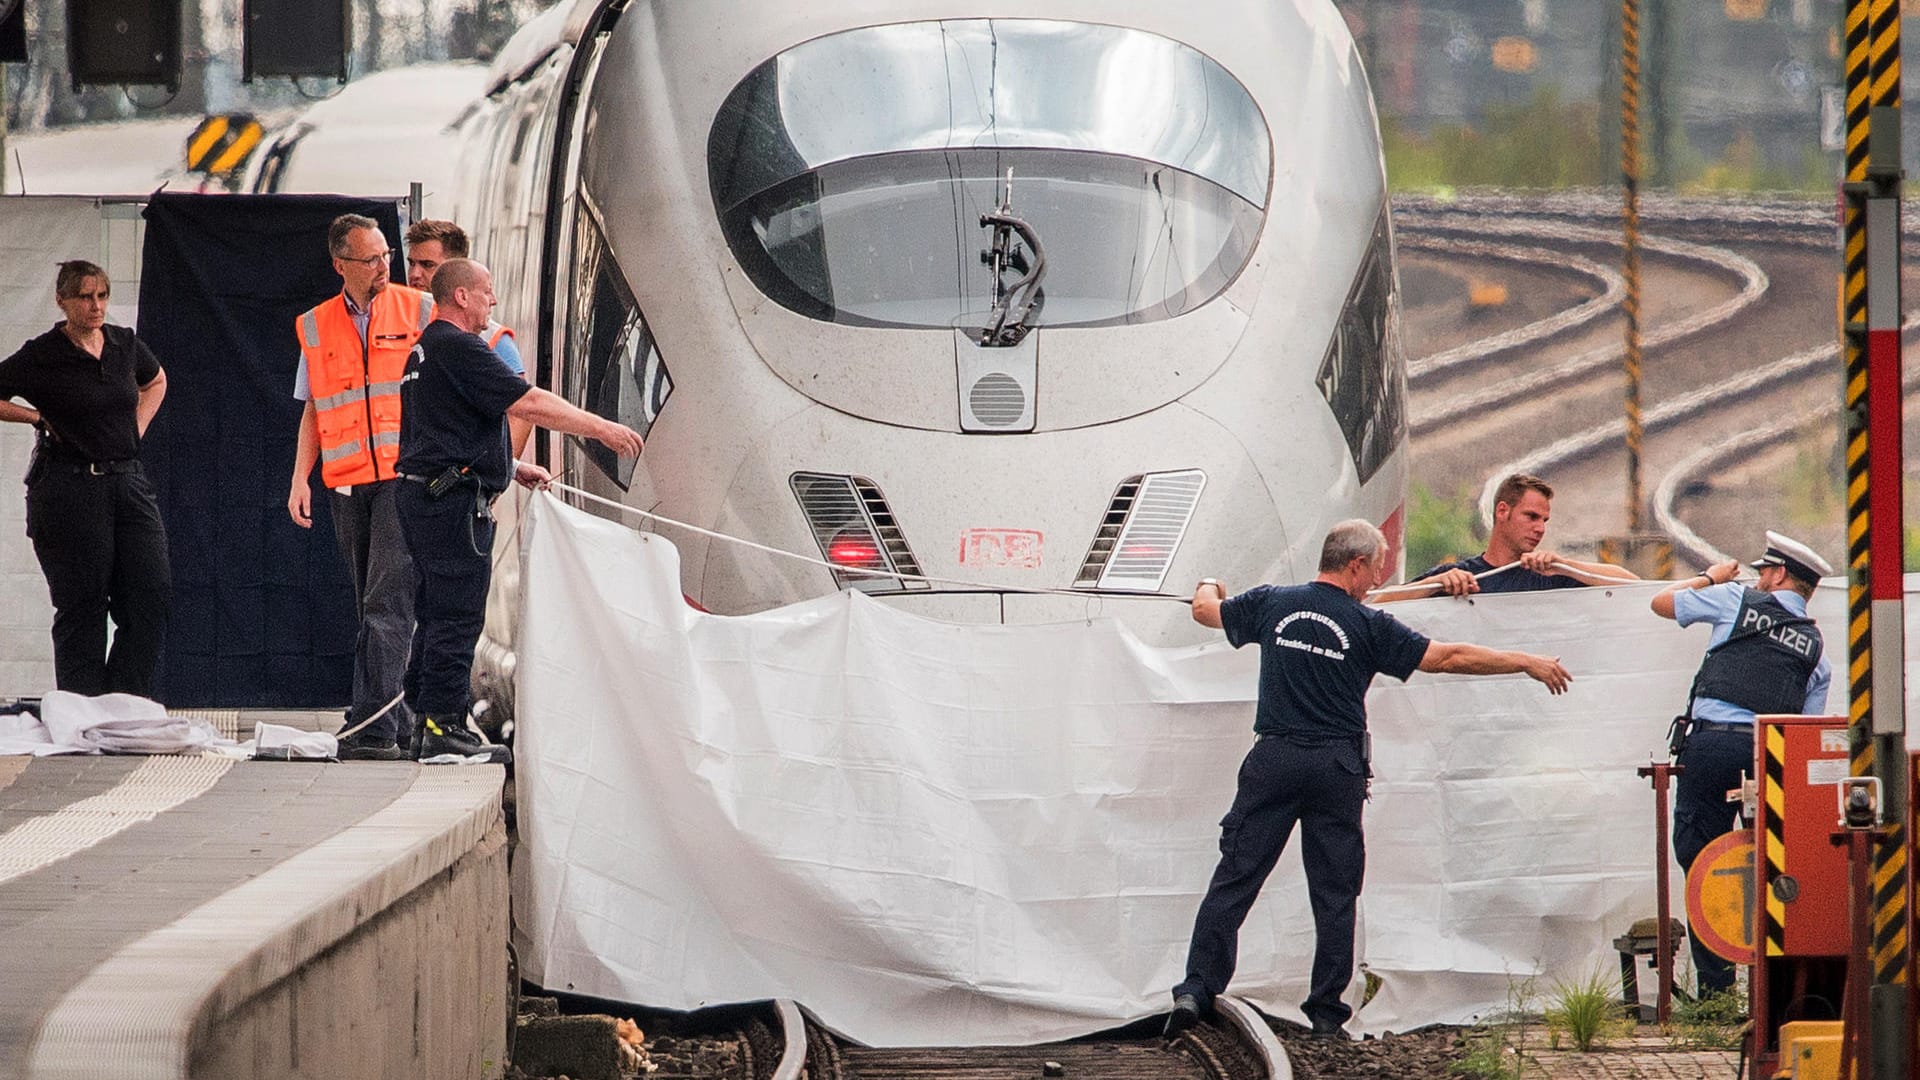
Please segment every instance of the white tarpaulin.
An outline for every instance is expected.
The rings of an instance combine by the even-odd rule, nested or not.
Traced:
[[[875,1045],[1030,1042],[1090,1032],[1167,1007],[1241,758],[1250,744],[1257,649],[1144,647],[1114,621],[1024,627],[959,626],[924,620],[852,591],[744,618],[701,615],[682,602],[674,547],[539,495],[532,506],[519,686],[520,849],[515,864],[516,934],[527,974],[547,987],[677,1009],[767,997],[795,997],[844,1034]],[[1377,776],[1367,814],[1369,853],[1358,957],[1383,985],[1352,1026],[1361,1032],[1461,1021],[1504,1005],[1515,983],[1615,970],[1610,940],[1653,911],[1653,792],[1634,772],[1661,744],[1705,644],[1706,629],[1681,630],[1649,613],[1647,586],[1399,604],[1394,613],[1435,637],[1559,654],[1577,681],[1558,699],[1524,677],[1379,679],[1370,701]],[[1313,940],[1296,842],[1270,880],[1242,935],[1235,992],[1280,1015],[1297,1017]]]

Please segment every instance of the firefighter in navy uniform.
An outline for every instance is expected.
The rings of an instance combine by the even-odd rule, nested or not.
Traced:
[[[405,699],[420,721],[416,750],[418,759],[484,756],[494,763],[511,763],[509,749],[486,742],[468,718],[472,657],[484,623],[494,531],[490,505],[512,480],[534,488],[551,479],[545,469],[510,457],[507,418],[514,417],[567,434],[596,439],[621,456],[636,456],[642,448],[641,436],[629,428],[580,409],[549,392],[531,386],[505,364],[481,337],[495,302],[489,271],[478,262],[453,258],[438,268],[432,280],[437,316],[414,347],[402,379],[397,504],[400,522],[416,573],[415,628],[405,679]]]
[[[1740,805],[1727,799],[1754,763],[1754,719],[1756,714],[1823,714],[1832,673],[1820,633],[1806,609],[1819,579],[1832,573],[1830,565],[1802,543],[1769,530],[1765,554],[1751,565],[1760,573],[1756,588],[1734,582],[1740,564],[1731,560],[1664,589],[1650,602],[1654,613],[1687,626],[1704,622],[1713,626],[1707,653],[1693,683],[1678,762],[1681,766],[1674,810],[1672,846],[1681,866],[1689,870],[1704,846],[1733,827]],[[1733,988],[1733,965],[1704,947],[1695,933],[1691,946],[1702,997]]]
[[[1341,1038],[1351,1010],[1342,998],[1353,974],[1355,916],[1364,870],[1362,811],[1368,784],[1365,694],[1376,673],[1406,680],[1415,670],[1473,675],[1523,673],[1556,694],[1566,691],[1571,678],[1556,658],[1432,640],[1360,601],[1390,574],[1385,536],[1372,523],[1356,519],[1333,525],[1324,541],[1316,580],[1291,587],[1259,586],[1233,597],[1213,578],[1201,581],[1191,602],[1194,621],[1223,630],[1234,647],[1257,642],[1262,650],[1254,745],[1240,767],[1235,801],[1221,823],[1220,859],[1195,919],[1184,980],[1176,986],[1164,1033],[1170,1038],[1195,1025],[1229,984],[1236,965],[1239,929],[1298,823],[1316,939],[1309,998],[1302,1005],[1316,1038]]]

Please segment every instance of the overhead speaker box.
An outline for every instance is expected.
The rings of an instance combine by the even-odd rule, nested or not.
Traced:
[[[161,85],[177,90],[180,72],[180,0],[67,0],[67,30],[70,73],[75,90],[87,85]]]
[[[243,0],[243,82],[262,76],[311,77],[331,77],[342,83],[347,80],[350,39],[350,0]]]
[[[25,0],[0,0],[0,63],[24,63],[28,61],[25,30]]]

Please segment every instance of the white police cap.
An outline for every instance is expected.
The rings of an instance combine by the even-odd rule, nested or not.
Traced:
[[[1816,584],[1820,578],[1833,575],[1830,564],[1806,545],[1775,531],[1766,531],[1767,546],[1762,557],[1751,564],[1756,570],[1769,566],[1784,566],[1790,575],[1809,584]]]

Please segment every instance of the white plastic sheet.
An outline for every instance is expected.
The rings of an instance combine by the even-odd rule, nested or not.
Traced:
[[[699,614],[683,603],[673,546],[539,496],[532,505],[521,659],[516,933],[528,975],[548,987],[675,1008],[778,996],[804,1001],[829,1025],[873,1045],[1030,1042],[1086,1033],[1166,1008],[1251,728],[1256,650],[1148,648],[1112,621],[1033,627],[957,626],[921,620],[853,591],[741,619]],[[1652,789],[1633,773],[1662,743],[1704,646],[1706,629],[1681,630],[1647,611],[1653,584],[1625,588],[1397,604],[1395,614],[1436,637],[1560,654],[1577,682],[1559,699],[1523,677],[1380,679],[1370,700],[1378,778],[1367,814],[1369,858],[1358,956],[1383,984],[1352,1026],[1364,1032],[1462,1020],[1503,1006],[1517,984],[1615,970],[1610,940],[1654,909]],[[1299,1017],[1313,941],[1296,843],[1273,875],[1242,936],[1236,991],[1277,1014]]]

